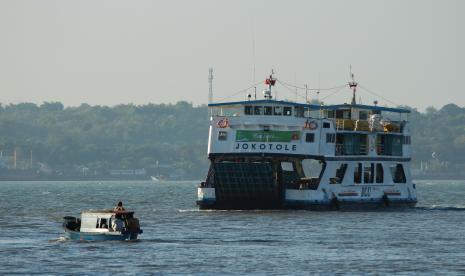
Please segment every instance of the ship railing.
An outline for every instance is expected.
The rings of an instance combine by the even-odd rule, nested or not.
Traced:
[[[403,121],[392,121],[372,122],[365,120],[340,119],[339,119],[336,119],[336,131],[366,131],[394,133],[402,133],[405,122]]]
[[[402,156],[403,154],[402,149],[397,147],[398,148],[388,147],[383,144],[378,144],[376,149],[377,151],[377,155],[382,156]]]
[[[366,144],[362,144],[357,148],[356,148],[352,145],[342,144],[338,143],[340,144],[336,144],[335,149],[335,155],[367,155],[367,150],[368,148]]]
[[[385,146],[382,144],[377,144],[377,155],[384,155],[385,153]]]
[[[318,188],[320,180],[320,178],[316,177],[312,177],[310,178],[303,178],[299,179],[299,187],[297,187],[301,190],[315,190]]]

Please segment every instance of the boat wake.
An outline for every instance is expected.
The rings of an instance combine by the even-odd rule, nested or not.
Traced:
[[[58,237],[57,239],[53,239],[49,240],[50,243],[54,243],[65,242],[69,240],[69,239],[63,236]]]
[[[272,213],[279,212],[294,211],[296,210],[286,209],[271,209],[273,210],[265,209],[199,209],[196,208],[192,209],[178,209],[178,212],[182,213],[189,212],[238,212],[257,213]]]
[[[282,242],[281,240],[254,239],[232,239],[202,238],[188,238],[184,239],[144,239],[140,242],[148,243],[171,244],[193,244],[212,245],[216,245],[228,243],[247,244],[270,244]]]

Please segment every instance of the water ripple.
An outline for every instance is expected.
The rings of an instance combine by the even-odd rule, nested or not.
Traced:
[[[220,211],[199,210],[195,205],[196,193],[194,182],[173,182],[156,185],[151,182],[111,182],[0,182],[0,209],[9,211],[0,213],[0,263],[2,270],[12,274],[138,274],[142,275],[191,274],[211,275],[226,274],[331,274],[398,274],[402,275],[425,274],[454,274],[463,275],[465,264],[463,256],[465,249],[465,222],[463,218],[465,191],[465,181],[452,183],[431,181],[418,183],[419,202],[417,208],[388,211],[369,211],[331,212],[290,210]],[[65,239],[60,224],[63,216],[80,214],[81,210],[111,208],[120,198],[129,209],[135,209],[144,232],[136,242],[77,242]]]

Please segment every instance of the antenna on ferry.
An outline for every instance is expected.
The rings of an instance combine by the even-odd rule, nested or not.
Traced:
[[[208,102],[210,105],[213,101],[213,69],[211,66],[209,69],[209,75],[208,79],[209,83],[209,89]],[[212,114],[211,113],[211,108],[208,108],[208,117],[209,119]]]
[[[306,83],[305,86],[305,101],[308,105],[309,102],[308,101],[308,87]]]
[[[351,82],[350,80],[348,84],[350,89],[351,88],[353,92],[353,94],[351,104],[354,105],[356,104],[356,89],[358,84],[354,79],[354,74],[353,74],[351,69],[352,69],[350,64],[350,74]]]
[[[211,66],[209,69],[209,75],[208,79],[209,83],[209,91],[208,100],[209,102],[207,103],[211,104],[213,101],[213,88],[212,84],[213,80],[213,69]]]

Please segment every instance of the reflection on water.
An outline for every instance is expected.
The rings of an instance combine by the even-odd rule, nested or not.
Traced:
[[[10,273],[35,273],[50,274],[81,273],[128,274],[153,273],[244,274],[256,273],[269,274],[348,273],[463,273],[465,244],[465,181],[423,181],[417,183],[419,202],[417,208],[392,212],[373,211],[369,212],[315,212],[298,210],[282,211],[199,211],[195,206],[197,182],[172,183],[136,182],[0,182],[0,264],[3,271]],[[137,242],[77,242],[64,239],[61,227],[62,217],[66,215],[78,215],[81,210],[111,208],[121,199],[127,208],[134,209],[144,231]]]

